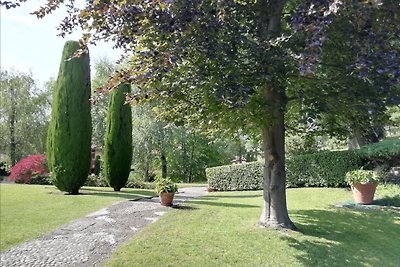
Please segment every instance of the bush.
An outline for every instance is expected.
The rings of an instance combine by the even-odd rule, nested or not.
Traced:
[[[263,173],[263,164],[260,162],[251,162],[249,163],[244,163],[240,164],[228,165],[216,167],[206,169],[206,174],[208,182],[209,188],[218,191],[231,191],[254,190],[258,190],[262,189]]]
[[[17,183],[26,183],[24,184],[30,183],[33,176],[38,175],[43,175],[47,174],[46,165],[45,166],[46,156],[44,155],[38,154],[36,155],[31,155],[21,160],[13,166],[10,170],[10,174],[8,178],[9,181],[14,181]]]
[[[0,177],[3,176],[7,176],[9,175],[9,171],[10,167],[9,164],[8,164],[5,162],[0,162]]]
[[[146,189],[155,189],[155,183],[148,182],[144,182],[144,181],[136,179],[130,176],[128,179],[127,184],[126,182],[125,188],[129,188]]]
[[[396,137],[397,138],[388,138],[380,142],[376,143],[369,144],[362,147],[359,151],[360,155],[368,162],[368,167],[372,169],[378,168],[382,168],[387,172],[391,167],[400,166],[400,138]]]
[[[287,187],[291,187],[314,186],[318,187],[325,186],[342,186],[346,185],[344,178],[346,173],[351,170],[358,169],[362,166],[364,162],[357,152],[351,151],[335,151],[331,152],[323,152],[312,154],[296,156],[286,160]],[[206,170],[209,187],[218,191],[222,191],[261,190],[263,177],[263,163],[259,162],[252,162],[250,163],[231,165],[209,168]]]
[[[301,155],[293,157],[286,161],[287,187],[337,187],[346,185],[345,178],[346,172],[358,169],[365,164],[364,160],[360,156],[357,151],[333,151],[329,152],[321,152],[313,154]]]
[[[106,178],[100,175],[89,175],[86,181],[85,182],[84,186],[102,187],[108,187],[108,184]]]
[[[49,185],[53,184],[51,182],[50,176],[46,174],[36,174],[38,175],[33,175],[29,183],[29,184],[44,185]]]

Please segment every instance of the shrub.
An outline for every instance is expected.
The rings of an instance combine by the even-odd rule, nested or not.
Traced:
[[[102,187],[108,187],[108,184],[106,178],[100,175],[89,175],[85,182],[84,186]]]
[[[130,188],[147,189],[155,189],[155,183],[149,182],[145,182],[139,179],[135,179],[136,178],[132,177],[133,176],[129,177],[127,182],[125,186],[126,188]]]
[[[33,175],[29,183],[29,184],[44,185],[50,185],[52,184],[50,176],[47,174],[36,174],[38,175]]]
[[[346,184],[344,179],[347,172],[355,169],[359,169],[364,163],[362,159],[357,152],[351,151],[334,151],[330,152],[323,152],[312,154],[296,156],[286,160],[287,187],[316,186],[343,186]],[[206,170],[208,182],[210,188],[218,191],[251,190],[258,190],[262,189],[263,171],[263,163],[259,162],[252,162],[241,164],[231,165],[209,168]]]
[[[228,165],[216,167],[206,169],[206,174],[208,182],[209,188],[218,191],[230,191],[253,190],[258,190],[262,189],[263,173],[263,164],[260,162],[251,162],[249,163],[244,163],[240,164]]]
[[[3,176],[8,176],[9,174],[10,167],[8,163],[4,162],[0,162],[0,177]]]
[[[99,176],[101,171],[101,159],[99,155],[97,155],[95,159],[94,166],[94,172],[93,170],[94,175]]]
[[[21,160],[13,166],[10,170],[10,174],[8,178],[9,181],[14,181],[17,183],[30,183],[33,176],[38,175],[43,175],[47,174],[46,165],[45,167],[46,155],[36,154],[38,155],[31,155]]]
[[[392,167],[400,165],[400,138],[396,137],[397,138],[388,138],[376,143],[369,144],[364,146],[359,150],[360,156],[364,158],[368,163],[368,168],[381,168],[387,171]]]
[[[60,190],[73,194],[79,194],[79,188],[85,183],[90,170],[91,150],[91,124],[90,101],[91,88],[90,83],[90,71],[89,56],[86,52],[79,57],[71,57],[80,47],[79,42],[71,41],[67,41],[64,47],[60,68],[53,97],[52,109],[47,141],[47,151],[49,170],[50,170],[53,184]]]
[[[332,151],[328,152],[321,152],[313,154],[301,155],[293,157],[286,161],[287,186],[290,187],[332,187],[345,186],[346,184],[344,179],[347,172],[353,170],[358,169],[364,165],[364,161],[356,151]]]
[[[123,84],[113,91],[109,101],[107,117],[106,133],[104,145],[104,172],[110,186],[116,191],[120,191],[121,188],[124,187],[127,181],[131,170],[132,154],[132,115],[130,105],[125,104],[125,93],[129,93],[131,90],[130,84]]]

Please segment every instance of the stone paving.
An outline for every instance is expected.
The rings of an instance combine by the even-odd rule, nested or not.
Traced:
[[[107,258],[109,258],[118,245],[132,237],[137,232],[146,226],[156,221],[171,208],[160,206],[158,197],[145,199],[122,201],[64,225],[51,233],[37,239],[22,244],[12,248],[0,254],[1,266],[70,266],[101,266]],[[180,206],[185,200],[202,196],[208,193],[205,187],[181,188],[174,198],[174,205]]]

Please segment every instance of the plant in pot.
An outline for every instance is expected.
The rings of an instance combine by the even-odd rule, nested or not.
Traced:
[[[161,205],[166,206],[172,206],[173,199],[175,194],[178,190],[177,186],[171,179],[167,178],[161,178],[156,180],[156,192],[159,196]]]
[[[370,170],[365,170],[361,169],[359,170],[355,170],[347,172],[345,178],[346,182],[350,185],[353,193],[353,197],[356,203],[361,204],[372,204],[377,185],[380,181],[379,177],[374,171]]]

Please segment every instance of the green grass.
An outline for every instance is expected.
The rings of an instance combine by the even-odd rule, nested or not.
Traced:
[[[195,187],[206,187],[208,186],[207,182],[203,182],[205,183],[177,183],[178,187],[180,188]]]
[[[398,266],[400,259],[399,247],[400,241],[400,213],[398,209],[366,210],[356,210],[344,208],[335,208],[334,205],[352,198],[350,190],[344,189],[305,188],[301,189],[287,189],[289,214],[301,232],[286,231],[282,232],[256,227],[261,208],[261,191],[245,192],[211,193],[205,197],[193,201],[182,208],[174,209],[159,220],[139,233],[132,239],[117,249],[107,266],[341,266]],[[400,186],[392,188],[399,198]],[[380,187],[378,193],[387,190]]]
[[[65,195],[52,186],[5,184],[1,184],[0,189],[0,250],[3,251],[8,248],[24,241],[29,240],[49,232],[61,225],[119,201],[126,199],[134,199],[155,194],[153,190],[127,189],[122,189],[121,192],[113,192],[111,188],[104,188],[84,187],[81,191],[82,195]]]

